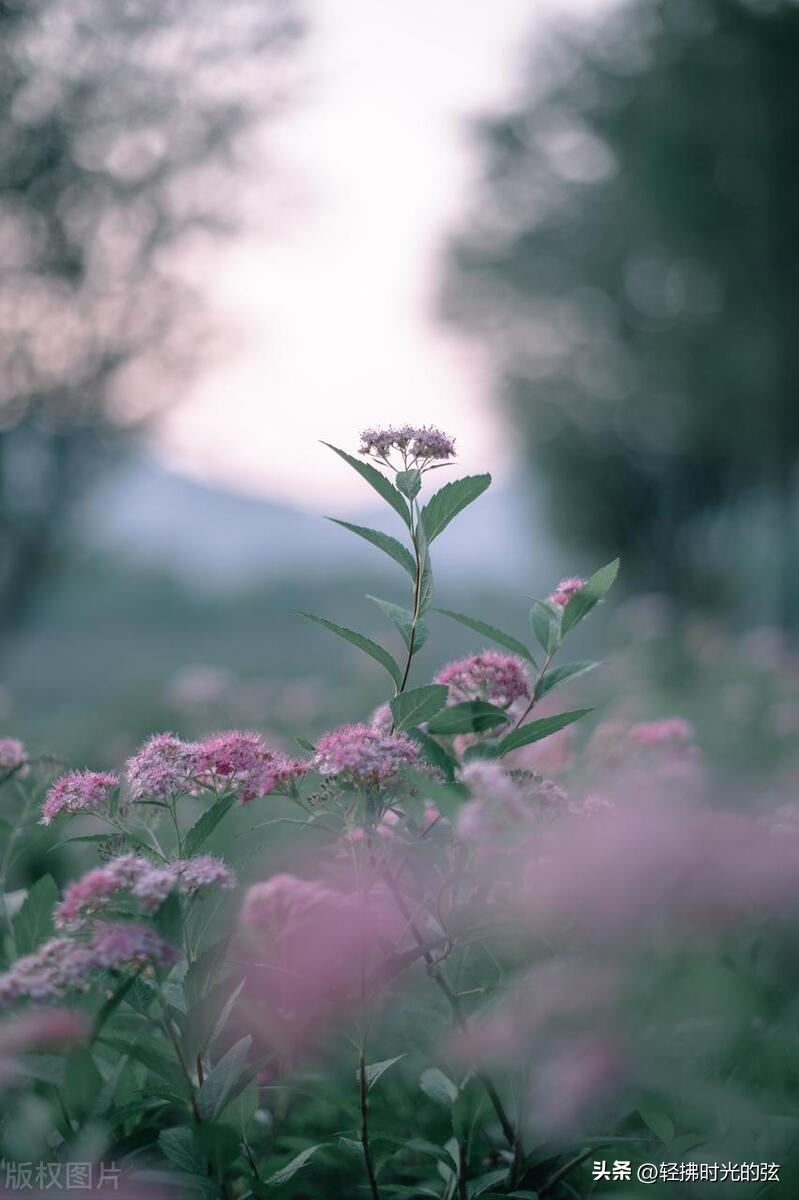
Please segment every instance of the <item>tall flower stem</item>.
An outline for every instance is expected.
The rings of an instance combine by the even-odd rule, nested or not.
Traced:
[[[546,672],[551,664],[560,647],[560,639],[556,644],[546,655],[541,666],[538,670],[533,685],[530,702],[515,723],[513,729],[519,728],[530,714],[540,697],[541,690]]]
[[[361,1121],[361,1141],[364,1159],[372,1200],[380,1200],[380,1194],[370,1148],[368,1114],[368,1087],[366,1067],[365,1038],[361,1045],[359,1056],[359,1090]]]
[[[408,637],[406,660],[396,694],[401,694],[405,689],[409,677],[415,646],[420,613],[424,565],[420,539],[421,534],[419,509],[415,499],[411,499],[410,503],[411,519],[411,526],[410,530],[415,564],[415,572],[413,585],[411,626]]]

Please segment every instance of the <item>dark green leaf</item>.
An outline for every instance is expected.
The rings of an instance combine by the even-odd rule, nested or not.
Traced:
[[[429,550],[429,542],[421,521],[419,521],[416,533],[416,548],[421,568],[419,584],[419,592],[417,608],[419,615],[423,615],[429,608],[432,601],[433,589],[433,582],[432,567]]]
[[[459,1090],[455,1083],[438,1068],[432,1067],[422,1072],[420,1079],[420,1086],[427,1096],[445,1107],[452,1107],[458,1098]]]
[[[446,703],[448,692],[446,685],[437,685],[433,684],[420,687],[396,696],[390,703],[391,710],[397,730],[403,730],[423,724],[439,713]]]
[[[654,1105],[646,1104],[638,1107],[638,1114],[646,1125],[656,1137],[666,1144],[671,1143],[674,1137],[675,1131],[673,1123],[666,1113]]]
[[[536,665],[535,660],[526,645],[519,640],[494,626],[482,621],[451,610],[437,609],[435,611],[439,612],[472,629],[491,641],[501,645],[515,654]]]
[[[189,1127],[180,1126],[160,1131],[158,1139],[159,1148],[167,1159],[186,1173],[205,1177],[207,1173],[207,1163],[205,1157],[200,1151],[195,1142],[192,1131]]]
[[[53,909],[59,898],[58,886],[50,875],[42,875],[30,888],[24,902],[13,919],[13,924],[17,954],[22,955],[29,954],[53,933]]]
[[[416,565],[412,554],[403,544],[393,537],[378,530],[354,524],[346,521],[330,517],[329,520],[354,533],[381,550],[403,567],[412,580],[415,579]]]
[[[446,527],[457,514],[481,495],[490,485],[492,477],[488,474],[476,476],[468,476],[446,484],[434,494],[422,510],[421,519],[429,542],[433,541]]]
[[[224,1029],[231,1015],[239,996],[245,985],[246,980],[242,979],[226,1000],[219,1013],[208,1041],[208,1046],[211,1048]]]
[[[69,1110],[83,1116],[88,1115],[94,1106],[102,1087],[102,1079],[90,1051],[84,1047],[76,1047],[67,1055],[64,1077],[63,1092],[66,1105]]]
[[[562,686],[569,681],[589,672],[600,664],[589,661],[569,663],[545,672],[539,691],[539,696],[542,697]]]
[[[411,519],[408,504],[396,487],[376,468],[369,462],[360,460],[329,443],[323,442],[346,462],[379,493],[384,500],[398,513],[407,526],[411,528]]]
[[[375,1063],[366,1065],[365,1071],[367,1090],[370,1090],[385,1072],[391,1067],[402,1059],[406,1055],[403,1053],[394,1057]],[[361,1075],[356,1067],[356,1081]]]
[[[154,923],[158,931],[165,940],[175,946],[180,946],[183,935],[183,914],[180,896],[174,891],[163,901],[154,915]]]
[[[410,609],[372,595],[366,597],[377,604],[397,629],[407,647],[409,646],[413,627],[413,615]],[[414,654],[420,650],[427,639],[428,629],[424,622],[417,622],[413,643]]]
[[[491,1188],[495,1185],[504,1182],[508,1176],[508,1167],[493,1170],[478,1177],[469,1184],[467,1194],[470,1200],[477,1197],[482,1196]]]
[[[522,746],[530,744],[542,739],[575,722],[592,711],[591,709],[580,709],[549,716],[523,725],[509,734],[499,743],[498,750],[499,754],[503,755]]]
[[[412,729],[407,731],[409,735],[419,746],[422,759],[430,765],[442,771],[448,780],[453,780],[456,761],[442,746],[424,732],[417,729]]]
[[[139,1037],[129,1042],[121,1038],[103,1036],[97,1040],[100,1044],[110,1046],[121,1053],[126,1054],[146,1067],[153,1073],[170,1084],[178,1094],[185,1095],[187,1086],[181,1069],[165,1051],[151,1040]]]
[[[316,1144],[303,1150],[281,1169],[268,1178],[265,1182],[267,1186],[279,1186],[290,1181],[299,1170],[304,1167],[314,1154],[320,1149],[323,1144]]]
[[[417,468],[412,468],[407,471],[398,472],[396,476],[396,485],[400,492],[410,499],[414,499],[418,494],[421,489],[422,483],[422,478],[421,473]]]
[[[473,700],[453,705],[442,712],[429,723],[428,730],[432,735],[451,736],[457,734],[475,732],[484,732],[507,722],[509,718],[505,710],[482,700]]]
[[[234,802],[234,796],[232,794],[223,796],[204,812],[198,820],[186,833],[183,846],[184,856],[189,857],[194,856],[207,840],[230,809]]]
[[[561,617],[559,612],[547,602],[533,597],[533,605],[529,614],[531,628],[539,644],[546,654],[551,654],[557,645],[560,634],[560,627]]]
[[[619,567],[619,559],[616,559],[600,569],[573,595],[564,608],[561,627],[563,636],[578,623],[606,595],[616,578]]]
[[[222,1174],[239,1155],[241,1151],[240,1140],[233,1128],[228,1125],[204,1122],[193,1129],[193,1137],[199,1151],[212,1166],[216,1174]]]
[[[252,1037],[247,1035],[233,1045],[206,1076],[198,1094],[198,1107],[203,1118],[214,1121],[223,1111],[243,1073],[252,1043]]]
[[[124,979],[105,1002],[95,1016],[91,1038],[92,1044],[100,1034],[105,1024],[137,983],[139,977],[137,973]]]
[[[329,630],[360,649],[382,665],[391,677],[397,687],[399,686],[401,675],[398,665],[389,653],[381,646],[367,637],[345,627],[340,626],[324,618],[300,610],[301,615]]]

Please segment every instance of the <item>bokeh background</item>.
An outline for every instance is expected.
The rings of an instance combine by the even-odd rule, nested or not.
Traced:
[[[799,620],[796,465],[799,448],[799,8],[776,0],[537,1],[226,0],[9,0],[0,10],[0,731],[81,766],[117,763],[151,729],[173,728],[185,736],[229,724],[259,727],[288,745],[383,699],[379,670],[295,615],[301,607],[377,634],[380,618],[363,594],[398,587],[377,556],[323,516],[376,523],[367,489],[319,439],[354,450],[364,425],[435,423],[457,437],[463,469],[492,471],[496,486],[443,538],[436,562],[438,601],[522,633],[527,594],[546,595],[560,575],[585,574],[621,553],[621,590],[580,636],[610,664],[588,689],[597,705],[644,718],[681,712],[696,722],[705,754],[733,782],[790,773],[799,730],[795,637]],[[441,618],[419,664],[433,666],[471,645],[466,633]]]

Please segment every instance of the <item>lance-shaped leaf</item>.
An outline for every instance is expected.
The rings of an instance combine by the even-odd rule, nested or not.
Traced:
[[[452,705],[429,722],[428,729],[431,734],[443,736],[451,736],[457,734],[487,731],[499,725],[507,723],[509,719],[505,710],[486,701],[474,700]]]
[[[439,768],[443,773],[448,781],[453,781],[457,761],[447,750],[426,733],[418,729],[408,729],[408,734],[419,746],[420,758],[430,765]]]
[[[423,1071],[420,1080],[420,1087],[430,1098],[445,1107],[451,1107],[458,1098],[459,1090],[456,1084],[438,1068],[432,1067]]]
[[[447,483],[433,495],[422,510],[421,519],[429,542],[439,535],[457,514],[481,495],[491,483],[491,475],[486,474],[477,476],[469,476]]]
[[[502,646],[536,666],[535,660],[527,646],[515,637],[492,625],[480,620],[451,610],[441,609],[434,610],[447,616],[478,633],[482,636]]]
[[[416,551],[419,563],[418,599],[417,610],[420,617],[428,610],[432,601],[433,587],[432,565],[429,550],[429,542],[423,524],[419,520],[415,536]]]
[[[600,664],[590,661],[579,661],[548,670],[544,675],[539,690],[540,698],[562,686],[566,683],[595,669]]]
[[[187,832],[184,843],[184,857],[190,857],[196,853],[211,835],[233,805],[234,796],[230,794],[221,797],[211,808],[206,810],[192,827]]]
[[[382,473],[369,462],[360,460],[329,443],[323,442],[346,462],[379,493],[384,500],[398,513],[406,525],[410,528],[411,524],[410,510],[406,501],[399,491]]]
[[[59,897],[58,886],[49,874],[40,877],[30,888],[25,899],[13,919],[14,938],[18,955],[25,955],[31,952],[53,933],[53,909]]]
[[[289,1182],[298,1171],[307,1164],[310,1159],[325,1143],[310,1146],[302,1151],[281,1169],[265,1180],[265,1186],[270,1187],[275,1187]]]
[[[381,531],[351,523],[331,516],[328,520],[352,532],[383,551],[403,568],[413,580],[416,574],[416,566],[413,556],[403,544],[393,537]]]
[[[399,694],[391,701],[390,705],[396,729],[400,730],[418,726],[432,719],[446,704],[449,689],[444,685],[433,685],[424,686]]]
[[[365,1076],[368,1092],[384,1073],[403,1058],[406,1054],[402,1053],[394,1057],[372,1064],[368,1064],[365,1068]],[[360,1071],[356,1068],[355,1073],[356,1080],[360,1079]],[[358,1145],[360,1149],[360,1143]]]
[[[201,1116],[208,1120],[215,1120],[223,1111],[229,1100],[233,1098],[237,1087],[242,1077],[252,1043],[252,1036],[246,1035],[232,1046],[206,1076],[197,1096],[197,1103]]]
[[[618,558],[600,569],[573,595],[564,608],[561,627],[564,635],[578,623],[606,595],[616,578],[619,567]]]
[[[593,710],[585,708],[557,714],[528,723],[513,731],[501,740],[498,746],[498,751],[501,756],[510,751],[535,742],[544,738],[575,722]]]
[[[366,597],[377,604],[397,629],[407,647],[409,647],[413,628],[413,614],[410,609],[372,595]],[[413,651],[414,655],[421,649],[428,637],[428,629],[425,623],[417,620],[414,638]]]
[[[561,615],[554,607],[545,601],[531,597],[533,604],[529,615],[531,628],[537,640],[546,654],[550,654],[555,650],[560,636],[561,620]]]
[[[300,610],[300,615],[322,626],[363,651],[384,667],[391,677],[398,688],[401,677],[400,670],[396,662],[390,654],[381,646],[368,637],[316,615]]]

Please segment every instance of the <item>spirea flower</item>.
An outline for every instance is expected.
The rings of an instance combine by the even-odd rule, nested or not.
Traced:
[[[24,770],[28,761],[28,756],[24,744],[19,740],[12,738],[0,739],[0,772],[17,771]]]
[[[216,789],[235,790],[242,804],[277,790],[288,781],[301,775],[308,769],[306,765],[268,748],[259,733],[234,730],[213,734],[195,746],[193,752],[193,773],[199,783]]]
[[[110,793],[119,785],[119,777],[113,773],[100,773],[87,770],[70,772],[56,781],[48,791],[41,812],[40,824],[49,825],[60,813],[93,812],[104,811],[107,807]]]
[[[17,960],[9,970],[0,976],[0,1005],[10,1005],[19,999],[48,1000],[59,998],[71,990],[86,991],[93,975],[100,971],[157,963],[168,964],[177,960],[178,953],[153,930],[134,924],[99,924],[94,928],[91,940],[81,941],[67,937],[59,937],[48,940],[33,953]]]
[[[384,459],[395,449],[400,451],[405,462],[412,460],[425,463],[435,460],[447,460],[455,455],[455,440],[434,427],[417,427],[406,425],[401,427],[389,427],[382,429],[368,429],[362,432],[360,452],[367,455],[372,454]]]
[[[167,732],[152,735],[126,763],[126,773],[131,796],[135,800],[146,798],[163,799],[192,789],[191,777],[195,744],[185,742],[172,733]]]
[[[486,650],[480,653],[458,660],[447,665],[436,675],[435,682],[447,685],[449,689],[448,704],[481,699],[505,708],[519,698],[530,698],[530,683],[526,668],[520,658],[492,650]]]
[[[550,603],[564,608],[577,591],[584,586],[587,580],[581,577],[567,577],[560,581],[553,592],[548,598]]]
[[[467,785],[474,799],[491,803],[513,815],[529,815],[525,810],[525,804],[522,792],[510,775],[497,762],[476,759],[462,766],[459,773],[461,781]]]
[[[373,726],[361,723],[342,726],[322,736],[317,745],[314,766],[322,775],[333,775],[359,786],[373,786],[385,781],[395,775],[403,765],[417,765],[418,751],[416,745],[403,733],[386,734]]]
[[[154,864],[146,858],[130,853],[119,857],[91,871],[68,887],[54,914],[56,929],[77,930],[99,913],[115,908],[128,897],[136,901],[143,912],[153,912],[173,890],[188,894],[215,884],[226,889],[236,886],[234,877],[221,860],[208,854],[167,864]]]
[[[374,728],[385,733],[389,733],[393,727],[394,721],[390,706],[384,703],[378,706],[372,713],[369,720],[369,724]]]

